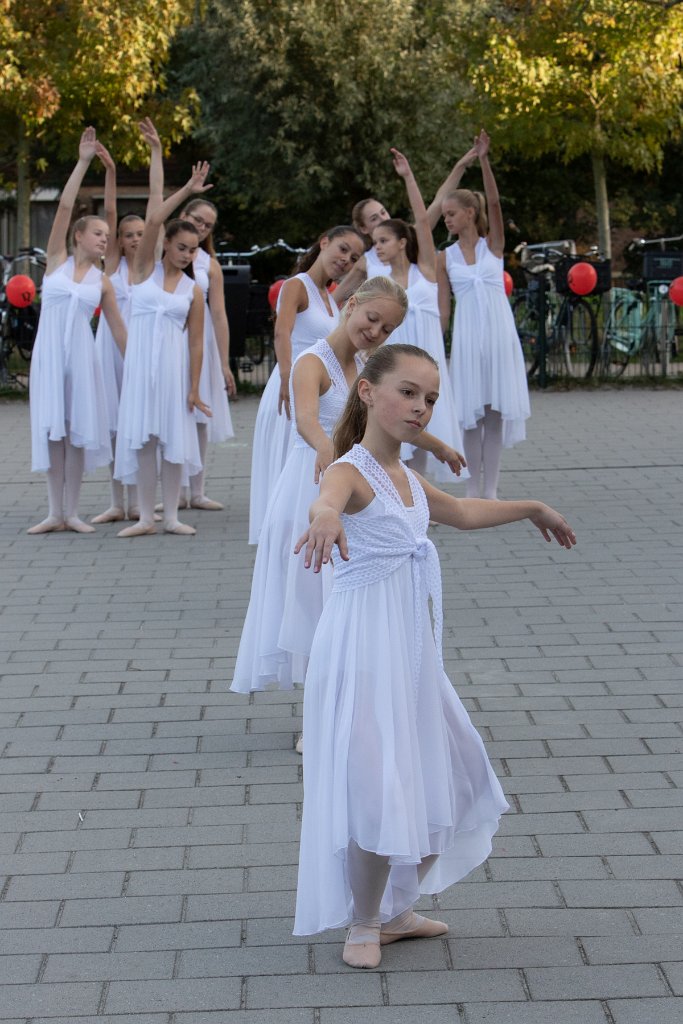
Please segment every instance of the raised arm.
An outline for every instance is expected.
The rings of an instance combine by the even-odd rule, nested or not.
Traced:
[[[146,217],[163,202],[164,175],[162,145],[156,129],[151,119],[146,117],[139,124],[140,131],[150,150],[149,183],[149,194],[146,212]]]
[[[488,246],[497,257],[503,258],[505,238],[503,215],[497,186],[489,160],[490,138],[483,128],[474,144],[479,159],[487,204],[489,225]]]
[[[428,218],[431,230],[435,228],[441,216],[441,209],[443,201],[450,193],[457,189],[465,172],[477,159],[477,154],[474,146],[458,160],[447,177],[437,191],[427,211]]]
[[[413,215],[418,244],[418,266],[423,275],[433,283],[436,279],[436,254],[427,212],[422,196],[407,158],[396,149],[392,147],[391,151],[395,170],[404,181],[408,198]]]
[[[99,140],[96,144],[96,154],[105,169],[104,206],[105,219],[109,228],[109,234],[105,259],[105,270],[108,275],[114,273],[120,261],[120,253],[117,235],[117,201],[116,168],[114,161],[106,147]]]
[[[83,178],[96,152],[96,133],[94,127],[87,127],[82,134],[79,145],[79,159],[62,191],[57,211],[51,229],[47,245],[46,273],[51,273],[67,259],[67,235],[73,210]]]
[[[201,194],[209,190],[213,186],[204,184],[210,168],[208,163],[200,162],[193,165],[191,177],[185,185],[148,214],[142,238],[136,252],[133,279],[137,284],[145,280],[152,272],[154,265],[155,250],[159,229],[170,214],[180,205],[188,200],[191,196]]]

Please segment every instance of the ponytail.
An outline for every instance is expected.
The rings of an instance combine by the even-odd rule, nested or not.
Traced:
[[[419,259],[419,247],[415,228],[402,219],[392,218],[382,222],[377,227],[389,230],[399,241],[405,239],[406,242],[405,251],[406,256],[410,264],[417,264]]]
[[[485,237],[488,232],[488,220],[485,195],[482,192],[465,189],[457,189],[447,195],[446,199],[451,199],[455,201],[462,207],[466,209],[472,209],[474,213],[473,221],[478,233],[480,237]]]

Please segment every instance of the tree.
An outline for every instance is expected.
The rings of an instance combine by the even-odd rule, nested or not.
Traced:
[[[177,76],[181,85],[197,84],[203,113],[194,137],[208,149],[217,181],[216,195],[230,206],[231,230],[266,241],[281,233],[298,240],[312,236],[331,224],[348,218],[350,207],[358,199],[377,192],[390,207],[405,203],[401,185],[393,171],[389,148],[393,144],[408,153],[417,176],[427,192],[436,185],[465,143],[465,134],[452,109],[457,90],[444,67],[445,39],[435,28],[439,12],[469,6],[462,0],[426,5],[416,0],[340,0],[327,5],[312,0],[210,0],[204,15],[179,37],[175,50],[182,63]]]
[[[556,152],[567,162],[586,154],[592,162],[600,250],[611,255],[610,223],[606,173],[606,159],[636,170],[650,171],[660,166],[666,142],[679,137],[683,126],[683,76],[682,69],[683,10],[677,5],[628,0],[586,0],[576,4],[563,0],[499,0],[488,5],[488,13],[470,39],[470,79],[474,89],[470,112],[490,125],[493,138],[502,145],[533,157]]]
[[[36,143],[59,158],[71,156],[84,124],[95,124],[118,160],[131,165],[143,157],[145,150],[139,139],[136,124],[142,110],[155,116],[167,141],[178,139],[189,130],[196,101],[190,88],[172,104],[162,96],[165,86],[163,66],[173,35],[188,17],[181,0],[91,0],[86,4],[79,0],[1,0],[0,45],[7,56],[0,72],[0,125],[16,160],[18,244],[28,245],[32,158]]]

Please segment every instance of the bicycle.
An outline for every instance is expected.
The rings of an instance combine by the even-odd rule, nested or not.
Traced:
[[[531,379],[536,374],[542,377],[540,336],[542,324],[545,331],[545,365],[542,371],[553,377],[565,375],[588,378],[593,373],[598,357],[598,340],[596,318],[592,308],[585,298],[575,295],[567,284],[568,271],[573,264],[584,259],[576,256],[574,243],[571,239],[531,245],[523,243],[514,250],[521,256],[521,263],[528,280],[527,289],[513,301],[513,313],[527,368],[527,378]]]
[[[674,278],[683,274],[683,251],[665,250],[664,245],[683,241],[683,234],[669,238],[637,239],[630,243],[626,251],[640,255],[643,262],[642,278],[630,283],[630,287],[613,289],[603,332],[601,351],[601,369],[605,376],[620,377],[635,355],[639,355],[644,376],[655,377],[659,365],[662,376],[667,376],[671,358],[676,350],[676,312],[668,297],[669,285]],[[646,252],[647,246],[659,246],[659,251]]]
[[[13,352],[17,352],[25,364],[29,365],[37,332],[39,315],[39,295],[46,264],[46,254],[42,249],[31,247],[20,249],[18,255],[0,257],[0,262],[2,269],[2,284],[0,290],[0,386],[12,384],[25,388],[27,384],[19,374],[10,371],[10,362]],[[18,274],[24,274],[32,279],[36,285],[36,297],[30,305],[21,308],[13,306],[7,298],[6,286],[10,279]]]

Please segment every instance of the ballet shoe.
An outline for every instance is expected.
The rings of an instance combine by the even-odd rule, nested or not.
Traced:
[[[136,522],[135,525],[129,526],[118,532],[117,536],[121,538],[128,538],[146,535],[156,534],[156,529],[153,523]]]
[[[169,534],[184,535],[190,536],[196,534],[196,529],[187,524],[181,523],[177,520],[173,522],[168,522],[164,524],[164,532]]]
[[[449,929],[445,923],[426,918],[413,912],[411,926],[399,932],[380,931],[380,944],[384,945],[405,939],[436,937],[448,933]]]
[[[104,512],[92,518],[90,523],[97,524],[101,524],[115,522],[123,520],[125,518],[125,514],[123,508],[116,506],[112,506]]]
[[[78,516],[65,517],[64,524],[64,529],[68,531],[85,534],[96,532],[93,526],[90,525],[81,520]]]
[[[205,496],[198,496],[191,498],[190,508],[206,511],[218,511],[224,509],[224,505],[217,501],[211,499]]]
[[[354,929],[353,927],[349,930],[342,954],[342,959],[348,966],[358,969],[375,969],[380,965],[382,957],[380,942],[376,941],[354,943],[349,940]],[[368,930],[361,926],[363,932]]]
[[[65,525],[63,519],[55,516],[48,516],[46,519],[27,530],[27,534],[36,535],[51,532],[61,532],[65,530]]]
[[[297,754],[303,755],[303,732],[298,737],[295,743],[294,749]]]
[[[126,518],[130,521],[137,522],[140,518],[140,509],[135,506],[131,506],[128,511],[127,517]],[[164,518],[155,511],[153,518],[154,522],[161,522]],[[158,506],[161,508],[164,506]]]
[[[178,500],[177,509],[180,510],[185,510],[190,507],[188,499],[181,494]],[[163,513],[164,509],[163,503],[157,503],[155,506],[155,512]]]

